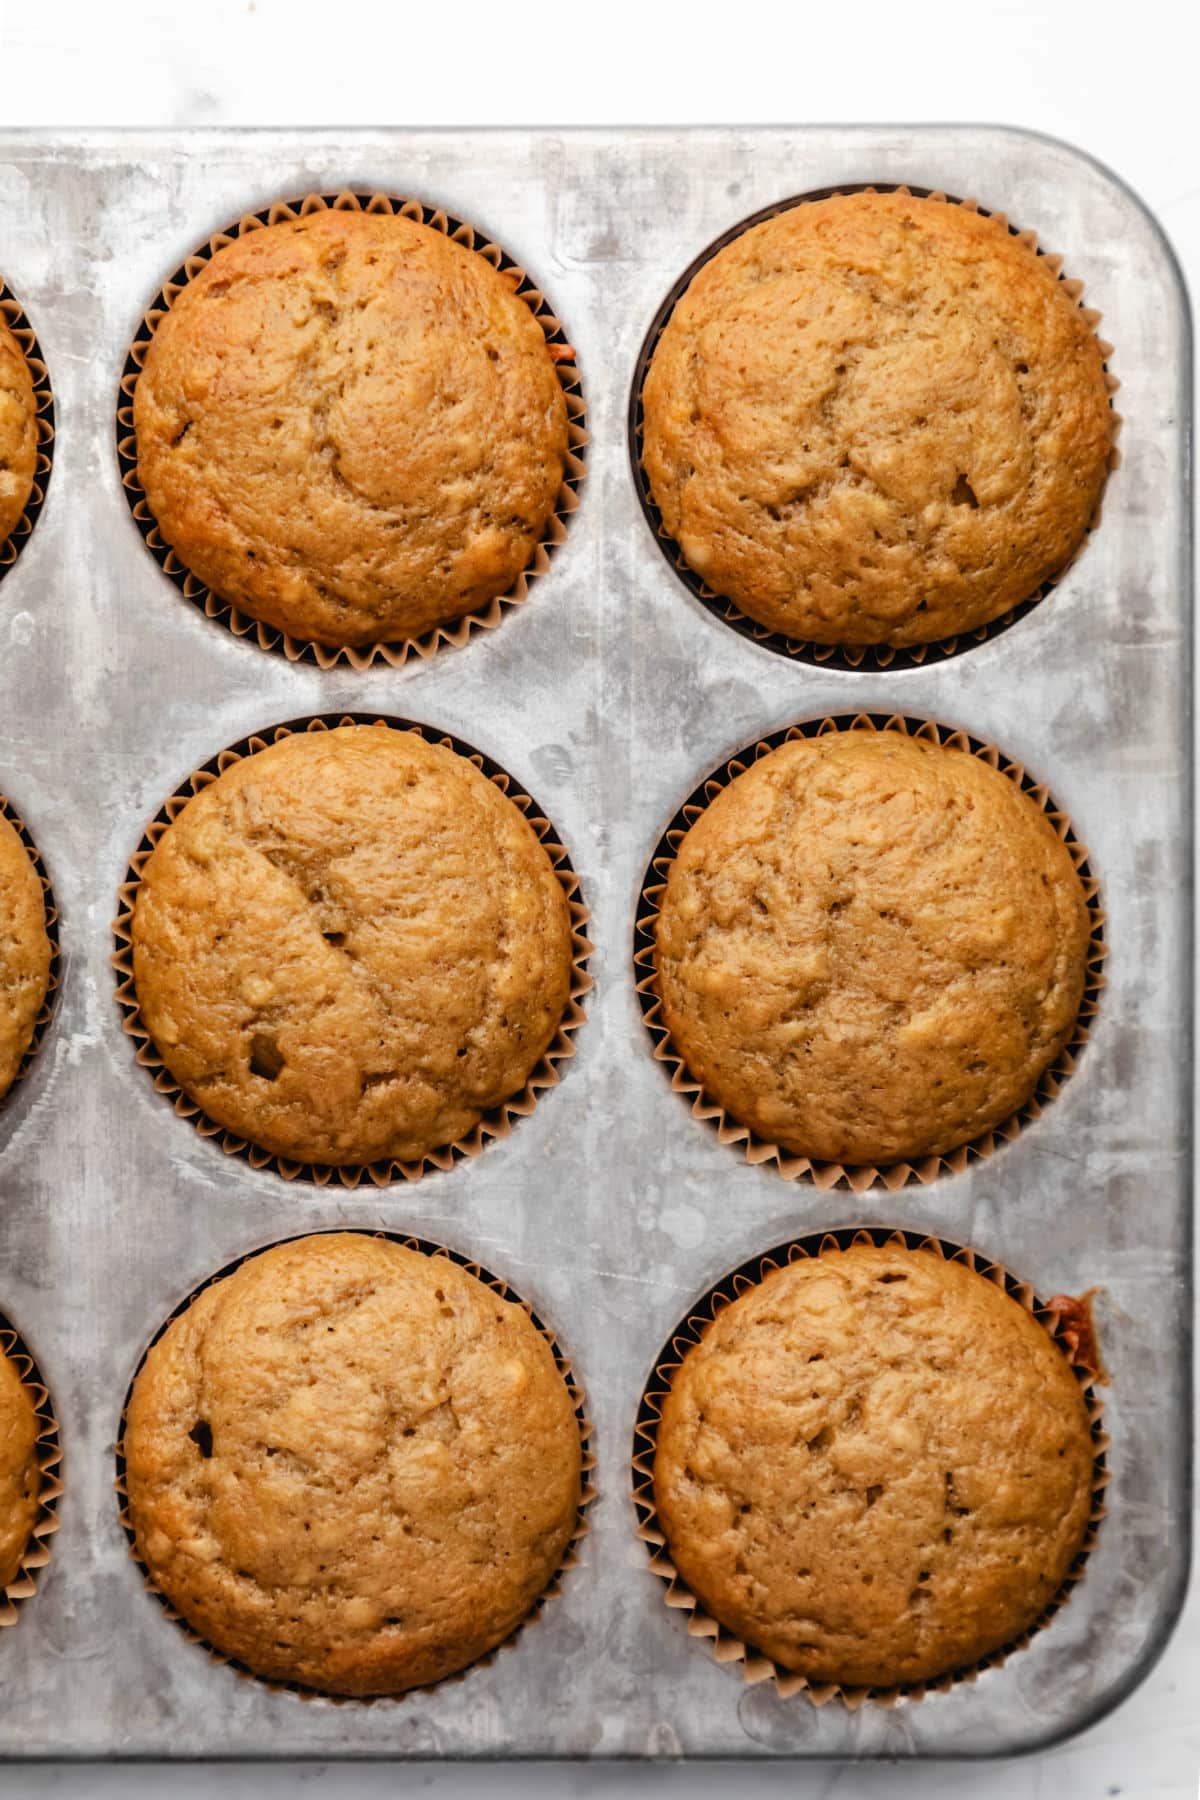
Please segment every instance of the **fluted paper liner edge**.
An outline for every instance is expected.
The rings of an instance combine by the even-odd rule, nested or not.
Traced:
[[[116,437],[123,489],[135,521],[156,561],[184,596],[205,614],[240,638],[253,633],[261,648],[281,652],[290,661],[307,660],[326,670],[343,664],[360,672],[378,662],[399,669],[412,657],[427,661],[445,646],[461,648],[475,632],[495,629],[507,611],[529,599],[530,584],[549,573],[553,553],[565,542],[569,517],[578,507],[588,442],[585,406],[575,352],[545,297],[526,271],[485,235],[441,209],[409,197],[345,190],[331,195],[310,192],[293,201],[277,201],[215,233],[188,258],[162,288],[140,322],[126,357],[117,404]],[[431,228],[480,255],[509,281],[517,297],[525,301],[544,334],[566,405],[568,441],[562,481],[552,513],[528,563],[507,591],[479,608],[417,636],[359,646],[342,646],[294,636],[245,612],[193,575],[162,535],[138,476],[133,396],[150,342],[160,322],[182,291],[217,251],[249,232],[325,209],[396,214]]]
[[[720,235],[697,256],[666,294],[639,352],[629,410],[630,458],[640,505],[667,561],[695,598],[714,616],[750,640],[789,657],[818,666],[878,672],[918,667],[934,656],[947,659],[995,637],[1035,609],[1065,577],[1099,525],[1107,480],[1121,464],[1118,440],[1124,421],[1111,402],[1121,383],[1108,366],[1114,346],[1099,334],[1102,313],[1083,304],[1084,282],[1062,275],[1064,256],[1039,250],[1037,233],[1014,228],[1005,212],[990,212],[974,198],[957,199],[940,190],[925,190],[912,185],[877,182],[810,190],[763,208]],[[809,203],[864,192],[910,195],[960,207],[989,219],[1047,264],[1095,337],[1105,363],[1104,376],[1110,403],[1110,444],[1106,476],[1085,532],[1065,562],[1030,595],[987,623],[945,638],[908,646],[826,643],[793,638],[752,618],[735,601],[711,588],[689,564],[678,542],[667,532],[643,465],[644,417],[643,388],[657,344],[677,306],[701,268],[746,231],[778,215]]]
[[[10,1359],[33,1402],[38,1428],[35,1452],[39,1473],[38,1509],[16,1575],[0,1593],[0,1628],[18,1625],[22,1609],[34,1596],[40,1574],[49,1562],[53,1536],[59,1527],[57,1509],[63,1490],[59,1474],[62,1458],[59,1427],[48,1388],[35,1359],[14,1324],[0,1311],[0,1351]]]
[[[44,925],[51,952],[46,990],[34,1023],[30,1041],[18,1064],[16,1072],[6,1091],[0,1095],[0,1116],[33,1064],[53,1017],[56,995],[59,987],[61,954],[58,927],[59,916],[50,879],[37,846],[23,819],[0,791],[0,816],[17,832],[42,889]]]
[[[214,1663],[229,1668],[239,1679],[302,1699],[348,1706],[399,1704],[410,1696],[461,1681],[516,1645],[524,1632],[538,1622],[547,1603],[561,1593],[563,1577],[580,1564],[580,1545],[590,1530],[589,1514],[598,1494],[593,1478],[598,1462],[592,1446],[594,1427],[588,1416],[585,1393],[575,1376],[572,1363],[553,1331],[520,1294],[478,1262],[443,1245],[402,1232],[343,1225],[274,1240],[240,1256],[201,1282],[163,1319],[139,1357],[123,1402],[115,1447],[116,1477],[113,1485],[119,1499],[119,1519],[126,1536],[129,1556],[140,1572],[146,1589],[187,1640],[204,1651]],[[183,1315],[205,1290],[232,1275],[239,1267],[278,1245],[317,1235],[340,1235],[346,1233],[382,1238],[432,1258],[443,1257],[525,1312],[552,1352],[559,1373],[571,1399],[580,1437],[581,1457],[580,1495],[574,1528],[556,1570],[531,1607],[503,1641],[462,1667],[434,1683],[389,1694],[354,1696],[263,1675],[212,1645],[167,1599],[139,1553],[126,1490],[124,1444],[128,1408],[134,1385],[149,1353],[175,1319]]]
[[[226,1153],[244,1158],[256,1170],[269,1168],[288,1181],[303,1178],[322,1188],[335,1179],[349,1189],[368,1177],[381,1189],[400,1177],[412,1182],[431,1170],[447,1171],[464,1158],[474,1158],[492,1141],[509,1137],[514,1121],[532,1113],[543,1091],[559,1085],[561,1064],[574,1055],[573,1037],[585,1020],[583,1000],[594,984],[586,966],[594,948],[586,934],[589,911],[580,898],[580,880],[551,821],[541,814],[531,796],[499,765],[446,732],[402,718],[334,714],[309,716],[268,727],[224,749],[186,778],[164,802],[141,836],[119,891],[119,912],[113,923],[114,949],[111,959],[124,1032],[136,1043],[136,1061],[151,1074],[155,1088],[203,1137],[215,1139]],[[571,927],[572,965],[568,999],[553,1038],[520,1090],[483,1115],[467,1136],[427,1152],[418,1162],[404,1162],[391,1158],[368,1164],[322,1164],[286,1159],[212,1121],[168,1070],[142,1018],[134,979],[132,927],[142,872],[159,840],[193,797],[235,763],[293,735],[365,724],[414,733],[425,741],[462,755],[518,808],[546,852],[569,907]]]
[[[692,791],[660,839],[646,869],[639,896],[634,932],[634,973],[645,1024],[653,1042],[655,1060],[670,1066],[672,1090],[690,1099],[692,1116],[714,1127],[721,1143],[739,1146],[750,1164],[771,1163],[785,1180],[804,1178],[823,1190],[840,1186],[860,1194],[876,1186],[894,1191],[907,1185],[928,1184],[945,1174],[962,1173],[972,1159],[986,1158],[1037,1120],[1071,1074],[1086,1043],[1104,983],[1103,965],[1107,952],[1099,882],[1090,869],[1087,847],[1076,837],[1070,819],[1043,784],[1032,781],[1023,766],[963,729],[940,725],[933,720],[883,712],[829,715],[784,727],[729,758]],[[1039,1080],[1026,1105],[985,1133],[950,1151],[913,1161],[857,1165],[815,1161],[759,1136],[713,1099],[690,1071],[665,1022],[658,985],[656,927],[667,876],[684,836],[714,798],[757,761],[788,741],[848,730],[892,731],[970,753],[1005,775],[1042,809],[1068,850],[1081,883],[1090,921],[1083,996],[1070,1040]]]
[[[978,1251],[929,1234],[883,1226],[830,1230],[804,1235],[751,1259],[710,1288],[672,1332],[642,1394],[631,1463],[633,1498],[638,1519],[637,1536],[645,1547],[650,1572],[665,1584],[664,1604],[688,1614],[687,1635],[703,1642],[716,1663],[740,1665],[746,1685],[771,1680],[783,1700],[802,1694],[818,1708],[838,1699],[852,1712],[868,1702],[890,1708],[903,1701],[911,1703],[978,1679],[986,1670],[998,1668],[1048,1626],[1084,1573],[1105,1515],[1104,1492],[1110,1478],[1106,1459],[1110,1440],[1103,1428],[1102,1404],[1095,1390],[1096,1374],[1061,1328],[1059,1307],[1067,1297],[1042,1303],[1033,1288]],[[833,1682],[812,1682],[804,1674],[783,1667],[713,1619],[676,1571],[654,1502],[654,1466],[661,1409],[675,1372],[723,1307],[758,1285],[768,1274],[784,1265],[859,1244],[929,1251],[948,1261],[957,1261],[998,1286],[1044,1326],[1072,1367],[1087,1406],[1094,1454],[1091,1510],[1084,1538],[1062,1586],[1032,1624],[1010,1642],[973,1663],[928,1680],[886,1687],[852,1687]],[[743,1271],[752,1264],[757,1269],[753,1277]]]
[[[0,582],[10,572],[32,533],[44,504],[52,471],[55,437],[55,402],[48,371],[37,336],[20,303],[0,275],[0,313],[23,353],[33,380],[37,444],[33,488],[20,518],[8,537],[0,542]]]

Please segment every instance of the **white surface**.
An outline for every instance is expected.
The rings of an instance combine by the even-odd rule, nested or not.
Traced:
[[[0,122],[7,124],[371,124],[927,120],[1003,121],[1037,128],[1077,143],[1113,166],[1157,212],[1179,251],[1194,294],[1200,291],[1200,140],[1196,120],[1195,75],[1200,38],[1195,6],[1148,0],[1135,6],[1016,0],[973,8],[943,0],[857,0],[857,4],[673,3],[618,0],[560,8],[467,3],[384,9],[365,0],[205,0],[185,6],[134,0],[0,0]],[[1195,1591],[1165,1658],[1123,1708],[1083,1738],[1037,1760],[965,1767],[716,1769],[494,1768],[0,1769],[0,1795],[195,1800],[312,1794],[315,1800],[367,1799],[399,1790],[445,1796],[753,1795],[919,1800],[1046,1800],[1061,1792],[1077,1800],[1195,1800],[1200,1770],[1200,1596]]]

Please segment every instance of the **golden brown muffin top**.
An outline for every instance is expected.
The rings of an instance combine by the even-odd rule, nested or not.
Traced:
[[[37,1020],[47,993],[52,953],[46,926],[43,887],[23,842],[10,822],[0,813],[0,1098],[7,1092],[32,1041]]]
[[[172,1075],[213,1121],[281,1156],[326,1165],[414,1159],[465,1136],[484,1115],[521,1089],[555,1035],[569,996],[572,956],[570,908],[546,851],[516,805],[464,757],[407,731],[380,726],[352,726],[291,736],[239,761],[187,803],[145,864],[132,926],[135,991],[145,1026]]]
[[[20,520],[34,487],[37,452],[36,405],[32,373],[22,349],[12,332],[4,315],[0,311],[0,546],[6,541]]]
[[[36,1454],[39,1428],[34,1401],[10,1358],[0,1352],[0,1591],[15,1579],[26,1551],[38,1512],[41,1480]]]
[[[1069,1363],[1040,1324],[990,1281],[931,1252],[857,1246],[790,1264],[723,1309],[674,1376],[658,1432],[653,1494],[674,1565],[708,1612],[747,1643],[815,1682],[888,1687],[963,1669],[1023,1634],[1053,1600],[1082,1545],[1090,1515],[1094,1459],[1087,1408]]]
[[[702,267],[671,314],[644,382],[644,466],[668,531],[702,580],[771,630],[822,643],[912,645],[955,635],[990,622],[1036,592],[1073,555],[1095,511],[1111,452],[1111,415],[1100,347],[1082,312],[1047,264],[996,221],[956,205],[894,193],[860,193],[799,205],[741,234]]]
[[[353,1695],[392,1693],[439,1680],[499,1645],[519,1624],[557,1571],[575,1525],[580,1496],[581,1444],[572,1401],[548,1345],[520,1306],[504,1300],[448,1259],[429,1257],[386,1240],[346,1234],[301,1238],[254,1257],[202,1292],[151,1349],[135,1381],[124,1434],[129,1508],[139,1553],[160,1590],[202,1638],[263,1676]]]
[[[193,573],[241,610],[298,638],[353,646],[414,636],[473,611],[508,590],[529,561],[555,508],[568,452],[566,405],[544,333],[510,281],[483,258],[434,229],[397,215],[329,210],[249,232],[219,250],[180,294],[155,330],[133,398],[139,476],[163,536]]]
[[[691,1073],[734,1118],[797,1155],[848,1164],[880,1164],[946,1152],[983,1134],[1020,1109],[1070,1038],[1085,986],[1089,931],[1087,904],[1070,855],[1042,810],[1009,779],[972,754],[890,731],[851,730],[788,742],[760,759],[720,793],[690,828],[669,871],[657,926],[657,969],[664,1021]]]

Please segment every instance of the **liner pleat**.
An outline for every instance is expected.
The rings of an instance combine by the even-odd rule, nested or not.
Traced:
[[[648,332],[637,361],[629,409],[629,447],[635,487],[644,512],[664,557],[691,593],[714,615],[741,635],[781,655],[818,666],[847,670],[887,671],[919,667],[928,659],[947,659],[986,642],[1029,614],[1063,579],[1100,523],[1103,489],[1083,539],[1067,561],[1030,596],[993,621],[948,638],[911,646],[828,644],[793,638],[761,624],[713,589],[689,565],[678,542],[667,532],[643,465],[644,429],[644,383],[654,352],[675,307],[702,267],[746,230],[806,203],[863,192],[891,192],[939,201],[989,218],[1046,263],[1095,336],[1105,361],[1105,380],[1110,397],[1111,440],[1107,472],[1113,473],[1121,463],[1117,442],[1123,421],[1111,402],[1121,383],[1107,366],[1114,346],[1099,335],[1100,311],[1082,305],[1084,283],[1062,275],[1063,257],[1040,250],[1035,232],[1018,230],[1004,213],[990,213],[974,199],[958,199],[943,192],[904,184],[871,183],[813,190],[766,207],[721,235],[696,258],[667,294]]]
[[[53,1016],[55,999],[60,979],[60,950],[58,926],[58,913],[50,880],[36,845],[23,820],[0,792],[0,816],[12,826],[21,840],[40,883],[43,895],[45,929],[51,948],[51,957],[45,997],[36,1017],[30,1043],[5,1094],[0,1097],[0,1112],[30,1068]]]
[[[327,670],[341,664],[362,671],[377,662],[399,668],[413,657],[428,661],[444,646],[463,647],[474,632],[495,629],[509,610],[528,599],[531,583],[548,573],[554,551],[565,542],[569,517],[578,507],[588,442],[585,407],[575,353],[544,295],[521,266],[471,226],[415,199],[345,191],[332,195],[310,194],[246,215],[201,246],[166,283],[143,318],[126,357],[116,412],[116,443],[124,491],[136,524],[154,557],[182,594],[205,614],[241,638],[251,634],[262,648],[281,652],[290,661],[307,661]],[[152,336],[182,291],[217,251],[249,232],[327,209],[398,215],[426,225],[480,255],[501,273],[529,308],[544,333],[567,407],[568,445],[563,478],[553,512],[531,559],[509,590],[481,608],[420,635],[358,647],[340,646],[296,637],[240,611],[194,576],[163,537],[138,476],[132,400]]]
[[[638,995],[656,1059],[670,1068],[672,1089],[689,1099],[693,1116],[714,1128],[721,1143],[739,1147],[751,1165],[771,1164],[785,1180],[804,1179],[823,1189],[840,1188],[860,1193],[877,1186],[893,1191],[909,1185],[928,1184],[945,1174],[961,1173],[974,1161],[989,1156],[1035,1121],[1074,1070],[1100,1003],[1106,947],[1099,883],[1090,870],[1087,849],[1046,787],[992,745],[934,721],[901,715],[865,714],[829,716],[799,723],[774,733],[731,758],[695,789],[658,842],[642,883],[634,935],[634,968]],[[784,743],[843,730],[892,731],[973,754],[1006,776],[1039,806],[1068,850],[1082,886],[1091,924],[1083,996],[1072,1036],[1023,1107],[982,1136],[940,1155],[888,1164],[851,1166],[808,1159],[759,1136],[728,1113],[691,1073],[665,1022],[658,982],[656,947],[657,920],[669,870],[690,827],[716,796],[751,765]]]
[[[9,573],[33,531],[44,504],[52,471],[55,435],[55,403],[48,372],[37,337],[19,302],[0,277],[0,312],[24,354],[33,379],[37,446],[33,488],[23,513],[8,538],[0,542],[0,582]]]
[[[716,1284],[677,1326],[660,1353],[643,1394],[635,1429],[631,1470],[639,1538],[645,1546],[650,1571],[664,1583],[664,1604],[687,1614],[687,1635],[702,1641],[717,1663],[740,1665],[746,1684],[771,1680],[784,1700],[803,1693],[818,1708],[837,1698],[852,1712],[868,1702],[891,1708],[903,1701],[913,1702],[977,1679],[987,1670],[997,1668],[1047,1627],[1083,1576],[1105,1515],[1104,1492],[1110,1479],[1107,1458],[1110,1440],[1103,1427],[1102,1406],[1094,1385],[1094,1371],[1078,1354],[1078,1341],[1065,1326],[1063,1312],[1074,1305],[1061,1296],[1043,1304],[1028,1285],[976,1250],[918,1232],[884,1227],[847,1228],[797,1238],[751,1260]],[[1015,1639],[976,1662],[931,1680],[888,1687],[852,1687],[830,1682],[813,1682],[755,1649],[709,1616],[676,1570],[654,1502],[654,1466],[662,1407],[677,1369],[723,1307],[742,1296],[777,1268],[857,1243],[931,1251],[947,1261],[958,1261],[1002,1289],[1047,1329],[1071,1365],[1088,1410],[1094,1456],[1091,1512],[1083,1543],[1059,1591],[1035,1621]]]
[[[314,1235],[340,1234],[356,1228],[343,1224],[323,1233],[306,1232],[266,1243],[234,1260],[201,1283],[165,1318],[144,1350],[125,1395],[115,1449],[116,1471],[114,1486],[119,1497],[119,1517],[127,1539],[130,1556],[142,1574],[145,1587],[189,1641],[206,1651],[210,1658],[243,1679],[277,1692],[292,1694],[305,1701],[321,1700],[337,1705],[358,1706],[402,1703],[410,1695],[461,1681],[477,1669],[490,1665],[500,1653],[515,1646],[523,1631],[538,1620],[547,1602],[562,1592],[563,1577],[580,1563],[580,1546],[590,1529],[589,1513],[598,1493],[592,1478],[598,1463],[592,1447],[594,1428],[588,1416],[585,1392],[576,1380],[570,1361],[553,1333],[524,1298],[479,1263],[444,1246],[403,1233],[374,1230],[361,1234],[386,1239],[427,1256],[447,1258],[503,1298],[520,1306],[551,1349],[557,1367],[571,1398],[580,1436],[582,1467],[580,1500],[574,1529],[556,1572],[529,1611],[503,1642],[461,1669],[422,1689],[410,1689],[394,1695],[355,1696],[333,1693],[297,1682],[282,1682],[263,1675],[213,1646],[172,1606],[140,1556],[128,1505],[124,1443],[128,1410],[134,1386],[149,1353],[170,1326],[209,1287],[233,1274],[243,1263],[278,1245]]]
[[[38,1506],[31,1533],[15,1577],[0,1593],[0,1628],[17,1625],[22,1608],[34,1595],[39,1574],[49,1561],[54,1533],[58,1530],[57,1508],[63,1489],[59,1473],[62,1457],[59,1429],[49,1391],[31,1352],[13,1324],[0,1312],[0,1349],[12,1362],[33,1402],[38,1426],[35,1454],[40,1475]]]
[[[573,1035],[584,1022],[583,999],[593,984],[586,965],[593,947],[585,932],[590,915],[580,896],[580,881],[551,822],[537,810],[535,802],[503,769],[462,741],[424,725],[394,718],[347,714],[304,718],[257,733],[220,752],[176,789],[144,832],[119,891],[119,912],[113,923],[115,947],[111,958],[125,1033],[136,1042],[136,1061],[151,1073],[155,1088],[203,1137],[215,1139],[226,1153],[244,1158],[255,1170],[269,1168],[287,1180],[302,1178],[322,1187],[335,1178],[350,1189],[367,1177],[381,1188],[400,1177],[413,1182],[432,1169],[447,1171],[459,1160],[476,1157],[490,1141],[508,1137],[515,1121],[532,1113],[542,1093],[560,1082],[560,1065],[574,1055]],[[133,916],[143,871],[156,845],[193,796],[208,786],[232,765],[292,735],[365,724],[412,732],[428,742],[458,753],[484,774],[517,806],[546,851],[569,905],[572,940],[572,973],[567,1003],[553,1040],[519,1092],[482,1117],[469,1134],[412,1162],[388,1159],[369,1164],[325,1165],[286,1159],[230,1131],[209,1118],[168,1071],[142,1018],[134,980],[132,937]]]

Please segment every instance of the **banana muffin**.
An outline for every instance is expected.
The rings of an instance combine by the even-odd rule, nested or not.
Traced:
[[[740,234],[701,268],[677,304],[656,348],[644,385],[644,465],[656,504],[686,560],[709,587],[771,630],[823,644],[912,646],[979,628],[1031,596],[1071,558],[1095,513],[1111,453],[1111,416],[1101,348],[1081,308],[1047,263],[997,221],[957,205],[895,193],[859,193],[798,205]]]
[[[32,1042],[37,1020],[48,990],[52,951],[47,932],[43,886],[20,836],[0,810],[0,1099],[8,1091]]]
[[[27,360],[4,315],[0,311],[0,546],[8,539],[20,520],[34,487],[37,452],[36,405],[33,378]]]
[[[11,1359],[0,1351],[0,1592],[15,1579],[27,1549],[39,1508],[40,1476],[36,1453],[39,1428],[34,1400]]]
[[[298,1239],[259,1254],[204,1290],[154,1344],[135,1380],[124,1433],[128,1511],[140,1557],[169,1603],[206,1642],[263,1676],[353,1696],[393,1693],[441,1680],[500,1644],[521,1623],[556,1573],[574,1529],[581,1493],[581,1441],[572,1401],[549,1346],[521,1307],[505,1300],[451,1261],[356,1233]]]
[[[887,1688],[962,1670],[1021,1636],[1053,1601],[1081,1548],[1090,1518],[1094,1459],[1086,1400],[1066,1358],[1039,1322],[989,1280],[930,1251],[856,1245],[782,1267],[721,1311],[675,1373],[663,1407],[654,1466],[654,1501],[678,1574],[714,1619],[775,1662],[818,1683]]]
[[[162,535],[193,574],[242,611],[301,639],[351,647],[415,636],[474,611],[508,590],[530,560],[555,508],[569,449],[565,400],[542,329],[511,283],[486,260],[435,229],[397,215],[328,210],[249,232],[219,249],[179,295],[154,332],[133,397],[138,473]]]
[[[328,1165],[414,1159],[465,1136],[486,1113],[519,1091],[554,1038],[569,996],[573,952],[570,908],[548,854],[516,805],[466,758],[410,732],[381,725],[296,733],[236,762],[190,801],[157,843],[143,870],[132,925],[134,979],[142,1020],[169,1071],[211,1120],[279,1156]]]
[[[889,731],[858,729],[790,741],[762,757],[718,794],[685,835],[668,875],[657,924],[657,982],[665,1025],[690,1072],[733,1118],[796,1155],[843,1164],[880,1164],[944,1153],[983,1134],[1020,1110],[1071,1037],[1085,987],[1089,934],[1088,904],[1069,852],[1040,807],[1011,780],[971,753]]]

